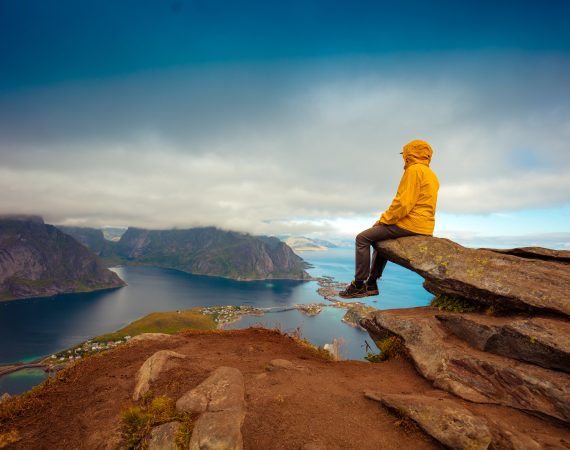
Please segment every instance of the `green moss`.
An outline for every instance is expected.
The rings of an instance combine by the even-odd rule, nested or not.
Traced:
[[[443,310],[453,312],[474,312],[479,310],[480,306],[468,300],[454,297],[450,297],[443,295],[439,295],[434,297],[431,303],[431,306],[436,307],[440,310]]]
[[[378,363],[384,361],[384,360],[381,353],[378,353],[368,352],[367,356],[364,357],[364,360],[365,359],[372,363]]]

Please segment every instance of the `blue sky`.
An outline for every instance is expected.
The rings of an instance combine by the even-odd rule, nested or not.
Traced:
[[[441,182],[436,233],[470,243],[483,238],[540,242],[559,247],[569,246],[570,164],[570,50],[569,3],[564,1],[411,1],[407,2],[357,1],[226,2],[216,1],[1,1],[0,13],[0,212],[42,213],[51,222],[96,226],[129,225],[156,227],[214,225],[246,231],[346,237],[375,218],[388,206],[402,172],[399,150],[408,141],[420,137],[431,142],[435,150],[433,166]]]

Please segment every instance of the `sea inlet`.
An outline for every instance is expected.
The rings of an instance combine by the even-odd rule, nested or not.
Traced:
[[[342,339],[341,354],[346,359],[362,359],[366,354],[366,341],[373,346],[373,342],[365,331],[341,322],[345,310],[332,307],[324,307],[318,315],[309,316],[291,307],[297,304],[328,303],[317,293],[318,285],[316,281],[269,280],[243,282],[214,277],[197,276],[173,270],[153,267],[125,266],[113,268],[129,285],[119,289],[92,293],[59,295],[53,297],[0,302],[0,364],[32,361],[50,355],[96,336],[116,330],[135,320],[152,312],[181,310],[202,306],[229,305],[244,305],[271,309],[262,316],[244,316],[240,321],[230,324],[227,328],[238,328],[261,325],[289,332],[298,332],[314,344],[321,346],[336,339]],[[381,296],[358,299],[377,309],[402,308],[427,305],[432,297],[422,286],[423,279],[417,274],[389,263],[380,284]],[[304,252],[301,256],[314,266],[308,271],[313,277],[329,276],[340,282],[350,282],[354,271],[353,248],[337,248],[319,252]],[[0,378],[0,395],[5,392],[13,394],[20,393],[41,382],[47,375],[40,369],[25,369]]]

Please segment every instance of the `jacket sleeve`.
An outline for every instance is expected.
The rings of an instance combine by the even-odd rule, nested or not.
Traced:
[[[419,197],[421,182],[421,172],[415,165],[408,168],[404,173],[398,187],[397,193],[390,206],[381,216],[380,222],[384,224],[395,224],[408,215],[415,205]]]

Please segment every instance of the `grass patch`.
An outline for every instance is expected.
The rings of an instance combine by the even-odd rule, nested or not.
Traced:
[[[158,333],[173,334],[187,329],[198,330],[211,330],[216,329],[216,324],[213,317],[196,310],[183,310],[185,311],[162,312],[155,312],[131,323],[118,331],[100,336],[93,339],[94,342],[105,342],[118,340],[128,336],[134,336],[145,333]]]
[[[0,449],[4,448],[11,444],[15,443],[21,440],[21,438],[18,431],[16,430],[12,430],[12,431],[5,433],[1,433],[0,436]]]
[[[50,287],[56,284],[53,279],[41,279],[35,280],[26,278],[16,277],[13,276],[4,281],[9,284],[17,286],[26,286],[32,288],[45,288]]]
[[[454,297],[449,297],[445,295],[439,295],[434,297],[431,303],[431,306],[436,307],[440,310],[463,313],[468,312],[475,312],[480,310],[480,306],[475,303],[468,300]]]
[[[395,335],[391,335],[384,338],[375,342],[380,351],[379,353],[368,352],[368,353],[365,359],[373,363],[377,363],[385,361],[391,359],[395,359],[401,356],[407,354],[401,338]]]
[[[45,381],[20,395],[12,397],[4,402],[0,403],[0,425],[3,425],[11,421],[24,412],[37,409],[42,402],[41,398],[45,391],[55,383],[65,378],[67,370],[63,370],[52,377],[48,377]]]
[[[176,437],[176,442],[177,448],[188,448],[192,431],[193,417],[192,413],[176,411],[174,400],[166,396],[159,396],[153,398],[145,397],[141,406],[130,407],[122,412],[121,416],[124,444],[123,449],[147,449],[147,444],[146,439],[153,427],[169,422],[176,421],[181,424]]]
[[[300,345],[310,350],[314,354],[320,358],[331,361],[335,361],[334,355],[330,352],[322,347],[317,346],[305,338],[294,336],[292,336],[295,341]]]
[[[284,332],[278,328],[274,328],[274,332],[275,331],[282,335],[285,335],[293,339],[296,343],[309,350],[316,356],[322,359],[330,361],[335,361],[334,355],[330,352],[322,347],[317,346],[302,336],[302,332],[301,327],[297,327],[296,329],[290,332]]]

